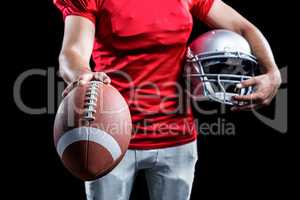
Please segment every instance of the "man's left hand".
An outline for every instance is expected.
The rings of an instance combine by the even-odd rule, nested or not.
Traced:
[[[237,84],[237,88],[243,88],[251,86],[255,88],[255,92],[251,94],[238,96],[233,97],[234,100],[240,102],[245,102],[247,103],[241,106],[235,106],[230,109],[233,111],[244,111],[248,110],[257,109],[261,107],[268,106],[271,102],[272,100],[275,96],[281,83],[281,76],[279,70],[276,69],[276,70],[254,77],[240,83],[242,84]]]

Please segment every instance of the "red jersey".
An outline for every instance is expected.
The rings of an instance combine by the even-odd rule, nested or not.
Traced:
[[[169,147],[187,143],[195,140],[197,135],[190,108],[182,109],[184,100],[181,79],[187,44],[193,25],[192,15],[201,20],[205,20],[214,0],[53,0],[62,13],[64,18],[69,15],[77,15],[87,18],[95,24],[96,31],[94,48],[92,56],[95,63],[95,71],[104,71],[111,77],[113,86],[117,88],[127,101],[131,112],[134,130],[133,137],[129,148],[138,149],[148,149]]]

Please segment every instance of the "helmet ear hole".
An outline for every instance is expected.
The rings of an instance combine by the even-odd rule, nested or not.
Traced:
[[[237,103],[232,100],[232,96],[249,94],[253,91],[251,87],[237,90],[236,85],[242,81],[248,79],[257,74],[258,70],[256,58],[251,53],[251,49],[249,44],[245,38],[238,34],[227,30],[214,30],[200,36],[192,42],[188,49],[189,49],[184,72],[185,72],[185,78],[191,81],[190,93],[203,99],[199,96],[204,96],[210,98],[210,99],[224,104],[233,105]],[[199,87],[203,91],[199,92]]]

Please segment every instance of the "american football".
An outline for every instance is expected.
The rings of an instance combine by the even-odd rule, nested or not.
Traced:
[[[132,123],[129,109],[127,103],[118,91],[110,85],[97,81],[91,81],[88,84],[74,88],[63,100],[60,105],[57,112],[54,124],[54,143],[59,156],[64,166],[75,176],[83,180],[93,180],[102,177],[113,169],[121,160],[127,150],[131,137]]]

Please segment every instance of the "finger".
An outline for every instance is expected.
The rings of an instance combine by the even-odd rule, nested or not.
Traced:
[[[65,89],[62,94],[62,98],[63,97],[67,96],[68,92],[67,89]]]
[[[231,111],[236,112],[245,111],[249,111],[255,109],[256,109],[260,106],[257,104],[249,104],[251,105],[247,104],[249,105],[239,106],[235,106],[231,108]]]
[[[87,73],[80,75],[78,78],[79,84],[77,84],[81,86],[87,84],[89,82],[93,79],[94,75],[93,73]]]
[[[70,83],[65,89],[62,94],[63,97],[67,96],[68,93],[80,83],[77,81],[73,81],[75,82]]]
[[[105,76],[103,82],[107,84],[110,84],[111,82],[111,81],[110,77],[105,74]]]
[[[256,85],[256,81],[255,77],[253,77],[249,79],[241,82],[242,83],[240,83],[235,86],[239,89],[248,87]]]
[[[108,78],[107,74],[104,78],[103,82],[106,84],[110,84],[111,82],[111,80],[109,76]]]
[[[259,93],[251,93],[253,94],[245,95],[238,95],[233,97],[233,100],[238,101],[256,101],[261,98]]]
[[[107,84],[111,83],[111,79],[108,77],[110,76],[108,76],[103,72],[98,72],[94,74],[94,77],[95,79]]]

